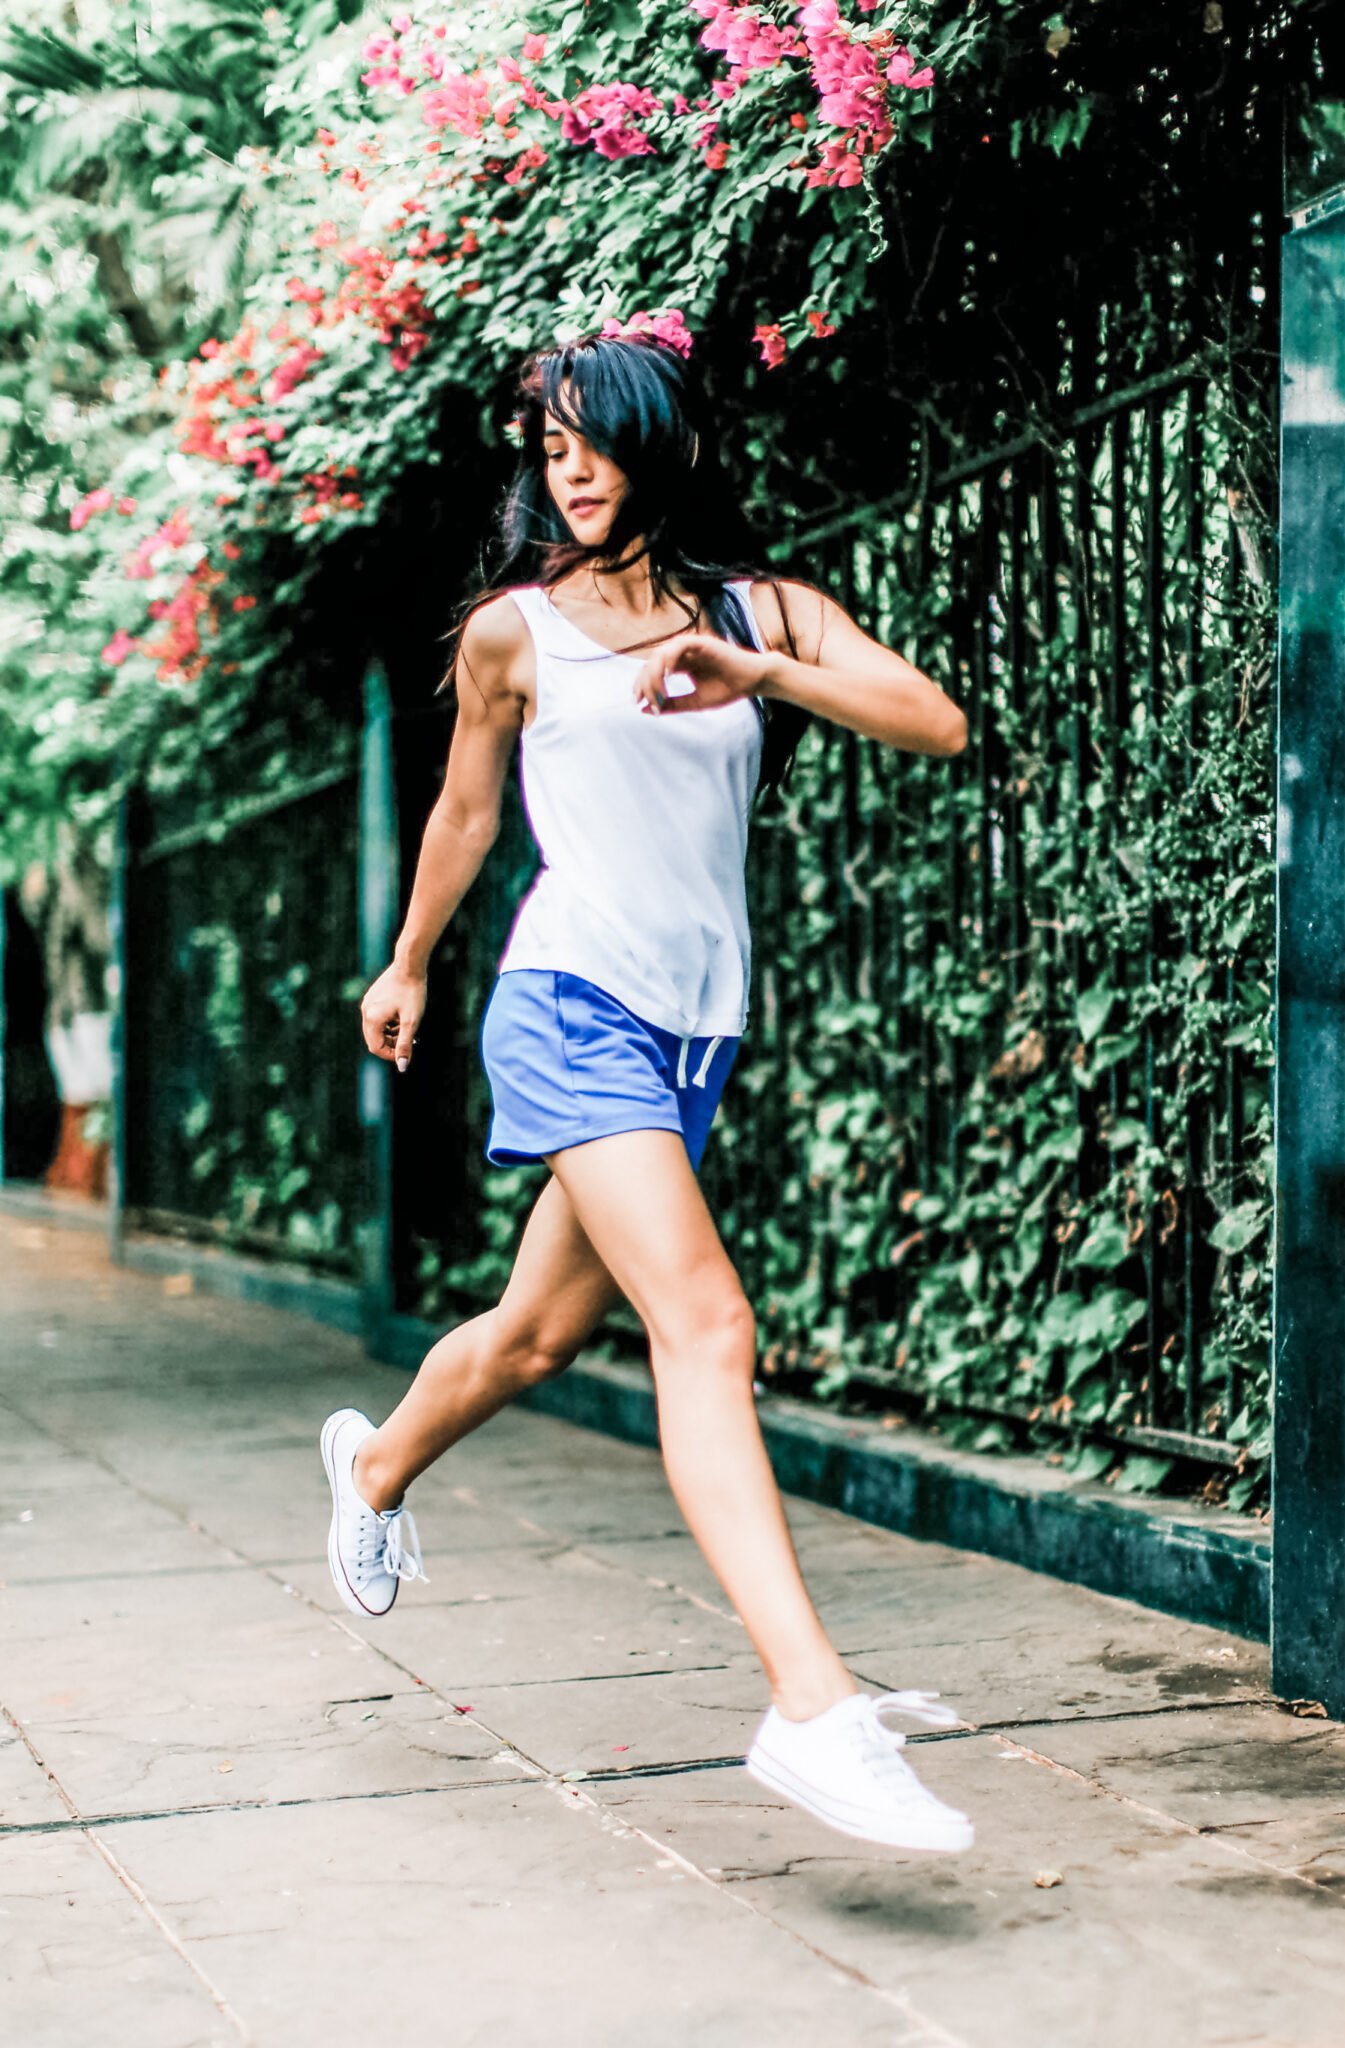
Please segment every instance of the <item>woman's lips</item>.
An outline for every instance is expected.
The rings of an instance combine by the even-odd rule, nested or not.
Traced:
[[[599,509],[602,501],[586,498],[578,498],[570,502],[569,510],[573,514],[581,514]]]

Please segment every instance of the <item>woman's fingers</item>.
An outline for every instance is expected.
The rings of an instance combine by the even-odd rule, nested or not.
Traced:
[[[641,668],[635,684],[635,694],[641,710],[656,714],[667,709],[678,700],[694,698],[699,682],[698,671],[703,673],[708,662],[713,663],[715,648],[720,644],[709,635],[688,634],[677,636],[654,651]]]
[[[409,1061],[417,1027],[424,1010],[423,990],[419,985],[387,976],[372,985],[361,1002],[361,1024],[366,1049],[377,1057],[396,1061],[401,1072]]]

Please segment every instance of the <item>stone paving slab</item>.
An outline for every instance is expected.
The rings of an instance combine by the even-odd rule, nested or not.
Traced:
[[[410,1684],[405,1691],[319,1703],[47,1720],[37,1716],[24,1722],[24,1733],[83,1815],[101,1817],[236,1805],[248,1801],[266,1804],[376,1796],[525,1776],[523,1765],[477,1718],[458,1714],[436,1695]],[[6,1782],[0,1749],[0,1787]]]
[[[1345,1997],[1345,1732],[1269,1704],[1265,1648],[944,1546],[918,1544],[801,1500],[787,1505],[805,1575],[852,1670],[870,1688],[929,1686],[952,1698],[968,1727],[911,1741],[922,1776],[977,1817],[976,1849],[953,1860],[907,1856],[841,1837],[754,1785],[739,1762],[769,1694],[741,1627],[682,1525],[656,1454],[519,1408],[506,1410],[417,1482],[413,1497],[432,1585],[407,1587],[385,1622],[356,1621],[336,1600],[325,1566],[328,1496],[315,1444],[322,1416],[347,1401],[383,1416],[406,1384],[344,1337],[258,1305],[174,1291],[159,1277],[110,1269],[96,1236],[17,1223],[0,1209],[0,1613],[0,2038],[30,2048],[358,2047],[390,2036],[455,2048],[776,2048],[828,2039],[894,2048],[1339,2048]]]
[[[5,2038],[20,2048],[196,2048],[237,2048],[241,2032],[90,1841],[79,1833],[0,1839],[0,1998]]]
[[[9,1589],[0,1595],[0,1612],[9,1649],[5,1703],[23,1716],[84,1710],[95,1705],[101,1714],[141,1713],[148,1717],[195,1708],[271,1703],[300,1707],[343,1695],[382,1690],[380,1657],[355,1633],[337,1629],[265,1574],[231,1570],[192,1578],[141,1576],[133,1572],[111,1589],[104,1582]]]
[[[0,1829],[63,1824],[68,1816],[68,1809],[48,1777],[37,1766],[20,1730],[10,1723],[0,1720]]]
[[[1172,1820],[1083,1794],[1077,1782],[982,1738],[911,1743],[923,1778],[977,1815],[978,1842],[965,1856],[940,1861],[820,1836],[803,1815],[757,1787],[750,1802],[723,1770],[601,1788],[604,1804],[660,1836],[771,1918],[884,1988],[899,1991],[961,2041],[1068,2044],[1070,2048],[1136,2048],[1141,2041],[1203,2044],[1282,2042],[1312,2048],[1339,2041],[1338,1996],[1344,1959],[1337,1901],[1245,1860],[1238,1846],[1202,1838]],[[1042,1888],[1036,1878],[1048,1872],[1062,1881]]]
[[[340,2014],[339,2041],[442,2042],[458,2048],[669,2048],[735,2048],[768,2038],[783,2048],[814,2048],[825,2029],[860,2048],[940,2048],[941,2035],[915,2027],[902,1999],[888,2001],[819,1962],[808,1945],[756,1910],[726,1909],[716,1888],[574,1789],[533,1784],[337,1806],[166,1820],[120,1831],[117,1851],[191,1951],[207,1952],[212,1978],[248,2015],[260,2048],[330,2048],[332,2014]]]
[[[1123,1721],[1081,1738],[1081,1730],[1062,1725],[1015,1730],[1016,1739],[1111,1795],[1139,1803],[1160,1803],[1164,1811],[1194,1828],[1250,1828],[1312,1816],[1333,1823],[1338,1834],[1345,1834],[1345,1730],[1339,1724],[1238,1707],[1214,1716],[1183,1711],[1147,1720]]]

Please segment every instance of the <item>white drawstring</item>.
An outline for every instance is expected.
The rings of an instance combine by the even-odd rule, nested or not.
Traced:
[[[713,1058],[718,1048],[723,1041],[721,1037],[715,1037],[710,1042],[700,1067],[693,1080],[693,1084],[704,1088]]]
[[[714,1056],[723,1041],[723,1037],[714,1037],[709,1042],[699,1068],[692,1080],[691,1085],[705,1087]],[[690,1036],[680,1038],[676,1085],[679,1090],[687,1087],[687,1059],[693,1040]]]

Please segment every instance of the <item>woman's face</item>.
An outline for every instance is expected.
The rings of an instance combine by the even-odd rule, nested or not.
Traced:
[[[548,412],[544,415],[543,454],[547,487],[575,540],[586,548],[600,547],[607,537],[629,484],[625,474],[610,458],[599,453],[582,435]]]

